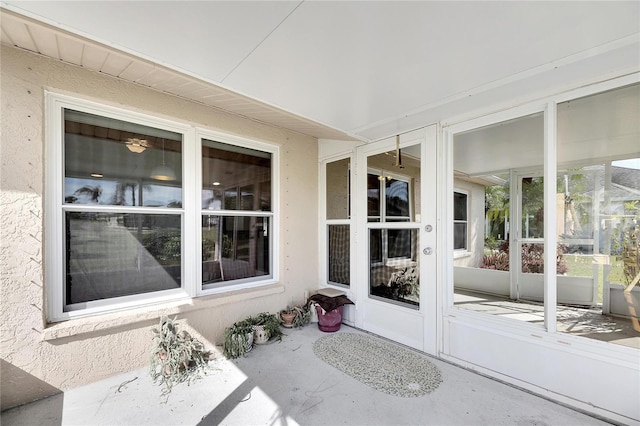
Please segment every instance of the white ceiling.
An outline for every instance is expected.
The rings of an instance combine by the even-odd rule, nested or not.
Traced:
[[[109,71],[112,75],[321,138],[375,140],[494,105],[503,105],[568,88],[570,78],[574,84],[640,70],[640,1],[601,2],[451,2],[273,1],[245,2],[199,1],[112,2],[108,1],[65,2],[5,1],[1,41],[98,70],[109,60],[92,67],[85,51],[111,51],[110,57],[131,62],[123,70]],[[62,39],[84,44],[83,53],[72,59],[60,57],[70,42],[60,44]],[[38,42],[38,32],[55,31],[59,45],[46,48],[45,38]],[[173,86],[166,81],[169,70],[172,74]]]

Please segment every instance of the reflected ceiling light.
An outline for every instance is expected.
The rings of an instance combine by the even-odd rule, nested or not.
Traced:
[[[127,148],[132,152],[137,153],[141,153],[146,150],[147,140],[135,138],[128,138],[126,144]]]
[[[153,169],[150,178],[163,181],[171,181],[176,180],[176,176],[174,171],[170,167],[166,166],[165,162],[164,151],[164,140],[163,138],[162,159],[162,165],[158,166]]]
[[[103,174],[97,173],[91,173],[90,176],[96,178],[103,178]]]
[[[217,186],[221,185],[221,183],[217,181],[216,181],[212,183],[213,186]]]

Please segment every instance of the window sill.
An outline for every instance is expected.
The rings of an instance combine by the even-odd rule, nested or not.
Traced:
[[[134,326],[140,327],[155,324],[160,317],[179,315],[200,310],[213,308],[219,306],[277,294],[284,292],[284,286],[277,284],[260,287],[256,287],[194,298],[189,298],[110,313],[73,319],[64,322],[50,324],[43,332],[43,341],[50,341],[81,336],[87,334],[108,334],[114,332],[118,329]]]

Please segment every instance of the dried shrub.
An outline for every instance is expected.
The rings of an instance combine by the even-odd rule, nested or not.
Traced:
[[[153,328],[154,338],[154,345],[151,352],[150,365],[150,374],[153,381],[163,387],[162,394],[167,396],[171,391],[173,386],[183,382],[190,382],[198,378],[200,373],[206,368],[211,353],[204,350],[204,346],[198,339],[194,338],[186,331],[179,331],[174,319],[167,317],[162,317],[158,328]]]

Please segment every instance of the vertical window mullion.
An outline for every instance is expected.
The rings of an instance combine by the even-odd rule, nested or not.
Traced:
[[[197,296],[199,279],[202,269],[198,267],[201,254],[197,248],[201,246],[201,234],[200,219],[201,193],[198,189],[201,184],[201,162],[200,158],[201,148],[196,136],[194,129],[190,129],[184,133],[183,152],[183,214],[182,218],[183,236],[183,272],[183,287],[187,294],[192,297]]]

